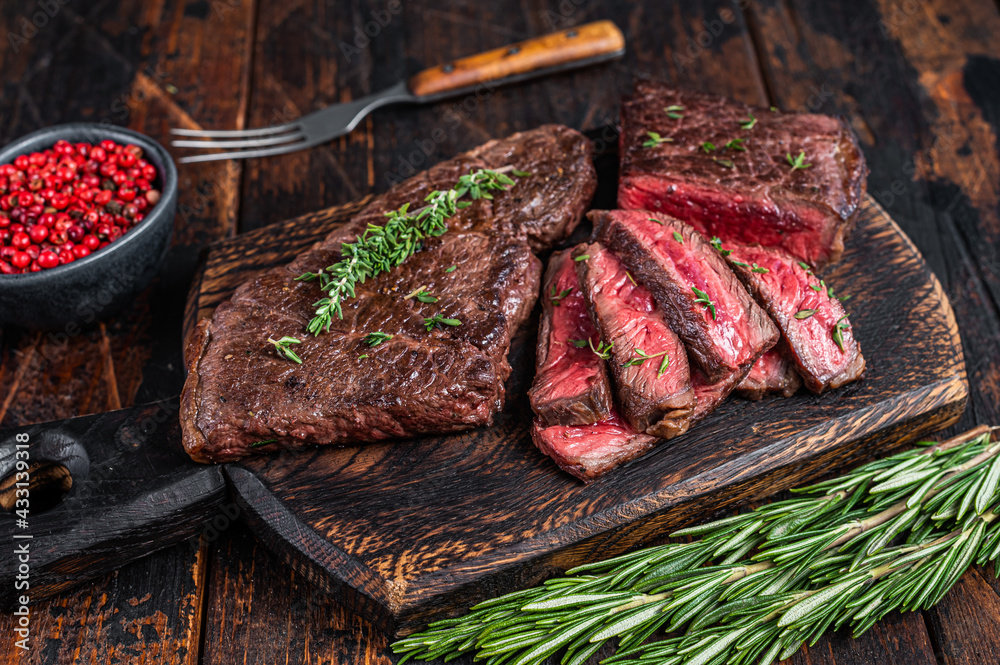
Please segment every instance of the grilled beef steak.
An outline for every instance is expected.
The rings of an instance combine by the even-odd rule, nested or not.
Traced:
[[[808,266],[782,251],[756,246],[726,245],[731,251],[727,260],[781,329],[785,344],[807,388],[816,394],[861,378],[865,368],[865,362],[846,315],[839,301],[831,295],[830,287],[816,277]]]
[[[637,431],[668,439],[687,430],[695,398],[691,388],[688,364],[684,348],[680,340],[667,324],[648,290],[637,284],[617,257],[597,242],[574,250],[580,282],[593,319],[600,334],[600,341],[595,343],[595,350],[608,355],[623,416]]]
[[[545,248],[574,229],[597,184],[585,137],[561,126],[546,126],[486,145],[434,167],[394,187],[373,202],[348,223],[287,265],[269,270],[245,283],[192,332],[186,347],[188,374],[182,398],[183,445],[194,460],[203,462],[235,460],[252,452],[304,445],[365,441],[462,430],[488,424],[504,402],[504,382],[511,371],[506,359],[512,335],[529,314],[537,296],[541,265],[529,247]],[[301,273],[318,270],[339,261],[341,243],[353,241],[370,223],[383,225],[386,213],[407,203],[416,208],[432,190],[450,189],[460,177],[478,168],[498,168],[509,165],[525,173],[509,191],[494,193],[494,200],[480,199],[448,220],[448,233],[425,241],[420,251],[399,266],[358,285],[356,295],[343,303],[343,319],[334,318],[330,330],[314,337],[303,331],[323,294],[315,282],[294,281]],[[302,340],[294,349],[304,362],[300,365],[279,356],[267,339],[288,335]],[[425,328],[425,319],[436,315],[461,321],[461,325]],[[419,288],[438,299],[430,304],[406,296]],[[393,337],[370,347],[365,338],[376,331]]]
[[[772,393],[787,397],[792,396],[802,386],[802,379],[796,371],[793,363],[777,350],[773,349],[761,356],[741,383],[737,386],[736,390],[739,395],[750,400],[760,400],[767,394]]]
[[[593,211],[588,215],[595,225],[595,236],[617,255],[635,278],[653,294],[671,328],[686,344],[689,356],[704,372],[708,381],[729,384],[734,375],[743,376],[760,356],[778,341],[778,330],[729,268],[721,254],[692,227],[664,214],[634,211]]]
[[[592,352],[588,345],[578,346],[589,339],[596,344],[599,338],[588,313],[570,251],[554,252],[546,270],[541,296],[543,307],[537,346],[536,374],[529,395],[531,407],[544,426],[592,424],[610,417],[613,406],[611,389],[605,361]]]
[[[691,381],[697,402],[691,420],[692,425],[699,422],[717,408],[736,387],[744,377],[744,373],[734,373],[714,382],[710,381],[703,371],[695,366],[691,373]]]
[[[554,460],[559,467],[585,482],[589,482],[609,470],[639,456],[654,445],[656,438],[650,435],[638,433],[615,412],[609,418],[593,424],[573,426],[558,425],[546,427],[536,418],[531,430],[532,440],[539,449]]]
[[[865,191],[867,168],[853,131],[842,121],[827,115],[773,112],[710,94],[676,89],[650,82],[640,82],[622,109],[621,162],[618,201],[619,208],[664,211],[687,222],[709,237],[780,248],[816,266],[838,259],[843,249],[844,236],[852,223]],[[673,118],[664,110],[672,105],[682,108],[671,113],[683,117]],[[657,141],[649,132],[657,133],[663,141]]]

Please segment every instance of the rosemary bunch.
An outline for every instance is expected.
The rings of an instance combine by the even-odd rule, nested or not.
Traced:
[[[343,319],[342,304],[345,299],[354,297],[356,285],[374,276],[398,266],[419,250],[425,238],[440,236],[447,231],[446,221],[460,209],[472,204],[461,199],[467,196],[471,199],[492,199],[492,191],[504,190],[513,185],[515,181],[505,174],[512,171],[517,176],[528,175],[509,166],[494,170],[480,169],[460,177],[457,183],[450,189],[433,191],[425,199],[426,205],[411,212],[407,203],[397,210],[385,213],[388,220],[384,226],[371,225],[352,243],[343,243],[341,247],[341,260],[315,273],[307,272],[295,279],[301,281],[318,280],[320,288],[327,296],[314,303],[317,308],[306,329],[314,335],[328,331],[334,315]]]
[[[616,655],[605,661],[676,664],[767,663],[794,652],[804,642],[814,642],[828,629],[850,624],[857,636],[890,611],[923,609],[937,602],[974,560],[984,563],[1000,556],[1000,443],[992,442],[988,428],[979,428],[943,444],[919,443],[917,448],[865,465],[843,476],[797,491],[797,496],[739,515],[674,533],[694,540],[644,549],[603,562],[579,567],[543,585],[481,603],[463,617],[441,621],[392,645],[396,652],[417,659],[451,658],[472,651],[492,665],[538,663],[561,650],[563,665],[580,665],[611,639],[618,639]],[[684,635],[648,640],[661,629],[669,634],[684,630]]]

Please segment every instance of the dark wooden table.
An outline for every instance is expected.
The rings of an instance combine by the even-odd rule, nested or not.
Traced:
[[[579,23],[612,18],[628,36],[628,54],[615,65],[497,91],[486,99],[378,112],[353,133],[321,148],[267,160],[182,167],[179,210],[173,248],[156,283],[125,313],[74,337],[3,329],[0,362],[0,426],[13,426],[114,409],[177,394],[183,381],[180,332],[185,294],[205,243],[384,189],[399,177],[497,136],[552,121],[587,129],[612,123],[633,75],[646,74],[758,104],[845,114],[860,137],[871,168],[869,190],[915,241],[946,288],[961,327],[972,391],[969,408],[955,432],[979,423],[1000,423],[1000,41],[1000,12],[994,0],[865,0],[843,4],[820,0],[658,1],[566,0],[474,3],[449,0],[382,0],[326,3],[307,0],[54,0],[5,2],[0,9],[0,139],[3,143],[44,125],[83,119],[126,125],[164,140],[168,127],[225,128],[267,125],[383,88],[428,65]],[[389,663],[388,638],[337,606],[270,554],[226,511],[200,536],[33,608],[30,652],[13,648],[11,616],[0,615],[0,659],[4,663]],[[1000,586],[992,570],[972,569],[936,609],[920,614],[892,615],[857,641],[840,633],[796,654],[794,663],[996,663],[1000,658]]]

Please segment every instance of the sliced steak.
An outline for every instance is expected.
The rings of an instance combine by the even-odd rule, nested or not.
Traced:
[[[778,394],[784,397],[789,397],[795,394],[802,385],[802,379],[794,368],[794,363],[789,360],[778,350],[772,349],[761,356],[744,379],[736,388],[739,395],[750,400],[759,400],[768,394]]]
[[[578,247],[573,253],[585,298],[601,338],[595,349],[608,355],[623,416],[637,431],[668,439],[687,430],[695,399],[690,383],[689,369],[684,346],[667,324],[649,291],[635,281],[615,255],[598,243]]]
[[[697,402],[691,421],[692,425],[702,420],[718,407],[730,394],[743,379],[744,373],[734,373],[718,381],[713,382],[698,368],[694,368],[691,373],[692,386]]]
[[[528,394],[532,408],[542,425],[585,425],[608,419],[614,405],[605,361],[591,351],[589,346],[577,346],[581,341],[592,340],[596,344],[599,338],[587,310],[570,250],[552,253],[542,286],[542,299],[543,309],[538,336],[536,370],[533,384]]]
[[[865,367],[865,362],[844,309],[825,283],[816,276],[808,266],[782,251],[758,246],[742,246],[725,244],[725,248],[732,251],[727,257],[733,268],[782,330],[784,342],[807,388],[815,393],[838,387],[862,377]]]
[[[745,374],[757,359],[779,340],[779,332],[767,315],[756,303],[716,249],[694,228],[668,215],[635,211],[593,211],[588,215],[595,225],[595,236],[618,256],[635,278],[653,294],[671,328],[687,344],[688,354],[704,372],[709,381],[728,383],[732,376]]]
[[[841,119],[819,114],[773,112],[710,94],[673,88],[652,82],[638,82],[633,98],[625,101],[622,110],[621,161],[618,201],[619,208],[666,212],[687,222],[709,237],[781,248],[815,266],[838,260],[866,188],[867,167],[853,132]],[[649,132],[656,132],[664,141],[652,146]],[[801,169],[790,163],[802,152]],[[670,114],[665,111],[670,106],[683,107]]]
[[[560,468],[585,482],[589,482],[611,469],[641,455],[655,444],[656,437],[637,432],[617,414],[613,413],[609,418],[593,424],[573,426],[559,425],[545,427],[537,418],[533,424],[531,430],[532,439],[539,450],[553,459]]]
[[[181,415],[184,447],[195,461],[228,461],[256,452],[303,445],[367,441],[462,430],[488,424],[504,403],[504,382],[511,371],[506,359],[512,335],[528,316],[537,296],[541,265],[528,246],[545,247],[575,227],[596,186],[587,139],[567,127],[547,126],[487,145],[436,166],[396,186],[370,204],[349,223],[285,266],[271,269],[245,283],[207,319],[200,322],[186,343],[188,375],[182,396]],[[385,224],[384,213],[407,203],[418,205],[432,190],[451,188],[459,177],[477,168],[499,168],[509,164],[526,173],[510,191],[496,193],[493,200],[480,199],[450,218],[446,235],[424,241],[421,250],[397,268],[367,280],[343,306],[343,319],[334,318],[330,331],[314,337],[303,331],[322,293],[315,282],[295,282],[297,275],[329,266],[339,260],[342,243],[351,241],[370,224]],[[279,356],[267,339],[288,335],[302,340],[294,349],[304,362],[300,365]],[[436,315],[461,321],[461,325],[425,330],[424,319]],[[403,297],[420,288],[439,299],[433,304]],[[373,347],[365,343],[367,334],[379,331],[393,337]]]

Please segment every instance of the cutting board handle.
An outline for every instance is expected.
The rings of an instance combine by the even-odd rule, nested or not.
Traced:
[[[7,609],[20,607],[24,595],[31,604],[115,569],[155,551],[184,541],[199,533],[206,521],[218,517],[228,492],[221,467],[194,464],[181,449],[177,398],[117,411],[0,431],[0,506],[0,540],[16,554],[0,557],[0,603]],[[14,586],[21,579],[28,585]]]
[[[613,22],[605,20],[574,27],[450,62],[424,70],[410,78],[408,84],[412,93],[422,98],[442,97],[487,83],[492,87],[556,72],[590,65],[620,57],[624,53],[625,43],[624,36]]]

